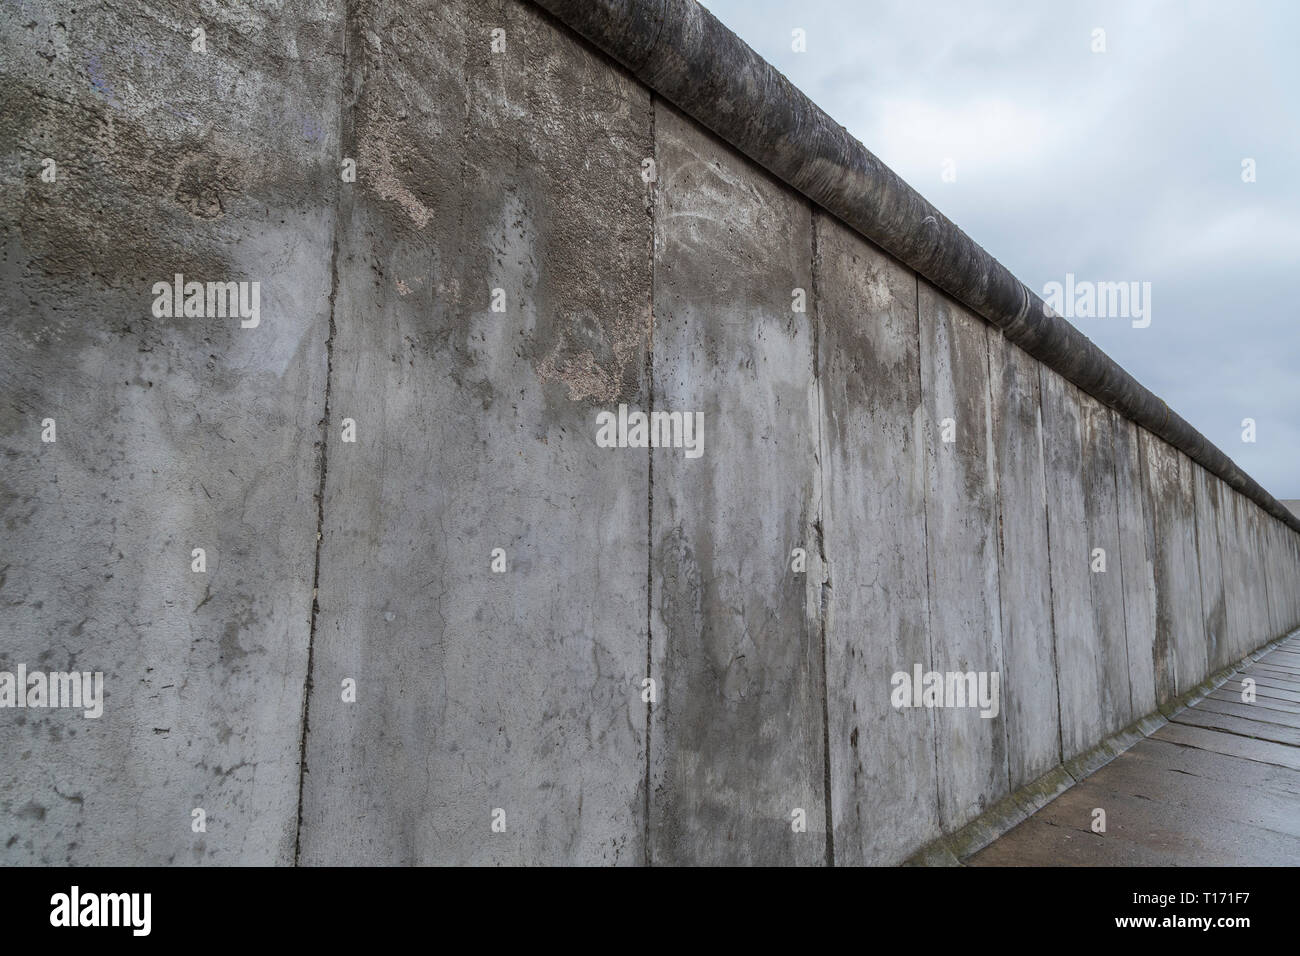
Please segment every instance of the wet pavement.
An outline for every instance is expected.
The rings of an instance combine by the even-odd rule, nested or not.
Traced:
[[[1203,866],[1207,865],[1300,866],[1300,634],[1293,635],[1196,704],[1180,712],[1165,725],[964,862],[969,866]],[[1243,702],[1243,680],[1254,680],[1254,702]],[[1093,831],[1098,809],[1104,812],[1104,832]]]

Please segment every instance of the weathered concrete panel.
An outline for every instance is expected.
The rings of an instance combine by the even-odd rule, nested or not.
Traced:
[[[1243,495],[1234,492],[1237,529],[1235,540],[1236,559],[1240,566],[1244,584],[1244,603],[1249,625],[1242,639],[1242,655],[1248,654],[1268,640],[1271,629],[1266,600],[1265,583],[1261,575],[1262,565],[1260,557],[1254,549],[1252,530],[1253,503]]]
[[[639,158],[652,154],[650,97],[599,57],[524,4],[492,10],[461,2],[377,5],[353,26],[353,54],[365,58],[354,141],[359,173],[341,239],[328,440],[328,464],[300,855],[303,863],[635,863],[643,861],[646,628],[647,457],[641,449],[596,447],[595,414],[623,402],[644,408],[649,393],[643,375],[649,326],[649,220]],[[489,52],[493,27],[506,29],[506,52]],[[341,701],[341,681],[356,679],[356,703]],[[345,418],[355,421],[356,443],[340,441]],[[493,289],[503,289],[505,312],[492,311]],[[504,573],[491,570],[495,548],[503,549]]]
[[[312,449],[324,400],[333,210],[338,142],[339,4],[290,4],[283,17],[208,18],[208,56],[196,54],[170,14],[134,7],[56,2],[9,7],[0,20],[0,315],[0,512],[0,670],[103,672],[105,700],[98,720],[69,709],[0,710],[0,862],[11,864],[270,864],[291,861],[296,819],[300,716],[308,638],[319,466]],[[213,316],[155,317],[153,284],[173,281],[177,272],[188,282],[258,282],[258,320]],[[191,831],[194,808],[206,810],[207,833]],[[54,183],[39,178],[46,157],[56,162]],[[205,550],[206,572],[192,571],[194,548]],[[53,419],[56,442],[42,442],[44,419]]]
[[[1288,528],[1286,535],[1289,545],[1289,566],[1291,570],[1288,580],[1288,593],[1291,599],[1291,628],[1300,627],[1300,535]]]
[[[1274,615],[1279,637],[1290,629],[1291,618],[1289,586],[1292,575],[1291,568],[1287,561],[1286,540],[1282,535],[1287,526],[1273,520],[1271,516],[1264,526],[1269,528],[1269,544],[1270,564],[1274,567],[1273,578],[1269,578],[1269,597],[1278,611]]]
[[[1114,449],[1119,521],[1126,636],[1128,647],[1130,698],[1135,719],[1152,712],[1156,706],[1152,653],[1155,639],[1156,595],[1153,561],[1147,549],[1148,519],[1143,484],[1138,426],[1116,415],[1115,420]]]
[[[1271,596],[1272,589],[1268,567],[1269,561],[1265,546],[1265,528],[1271,519],[1252,501],[1249,508],[1250,518],[1250,548],[1255,566],[1258,582],[1258,599],[1260,603],[1261,636],[1256,642],[1257,646],[1280,636],[1280,629],[1275,617]]]
[[[1256,529],[1258,553],[1262,563],[1261,571],[1264,576],[1265,598],[1268,602],[1269,616],[1269,636],[1264,640],[1272,640],[1283,635],[1286,615],[1282,612],[1280,569],[1273,552],[1273,525],[1278,523],[1263,509],[1258,509],[1258,515]]]
[[[1083,392],[1079,392],[1084,500],[1087,523],[1088,577],[1091,589],[1094,624],[1093,648],[1097,678],[1097,696],[1094,702],[1100,724],[1100,739],[1120,730],[1142,715],[1133,713],[1130,685],[1130,668],[1126,633],[1124,571],[1120,541],[1114,438],[1113,412]]]
[[[1253,509],[1253,535],[1255,553],[1259,562],[1259,571],[1262,581],[1262,590],[1267,628],[1261,644],[1283,635],[1283,627],[1274,593],[1276,589],[1275,570],[1269,566],[1273,564],[1270,552],[1270,526],[1275,522],[1269,515],[1256,505]]]
[[[1193,484],[1196,536],[1206,651],[1206,670],[1202,677],[1226,666],[1233,660],[1227,633],[1228,628],[1227,591],[1222,564],[1219,535],[1221,505],[1218,479],[1194,463],[1190,464]]]
[[[824,527],[833,576],[826,635],[831,786],[836,864],[893,864],[939,835],[933,709],[891,706],[892,674],[930,668],[925,520],[925,478],[915,276],[830,217],[818,213],[816,227],[820,375],[823,416]]]
[[[1090,575],[1091,545],[1083,472],[1083,439],[1079,390],[1052,370],[1041,367],[1041,387],[1050,547],[1049,552],[1061,717],[1062,758],[1069,761],[1104,737],[1099,703],[1102,693],[1096,623]]]
[[[1221,571],[1225,599],[1226,621],[1222,655],[1229,663],[1239,661],[1246,652],[1246,645],[1249,640],[1249,618],[1246,606],[1244,574],[1242,564],[1236,557],[1236,515],[1232,488],[1214,478],[1218,494],[1217,527]]]
[[[1038,363],[997,331],[989,329],[990,386],[999,507],[998,535],[1000,615],[1003,640],[1003,699],[1005,703],[1011,788],[1016,789],[1034,780],[1061,762],[1059,704],[1051,600],[1046,493]]]
[[[1260,569],[1263,580],[1263,590],[1267,613],[1269,636],[1279,634],[1279,624],[1274,594],[1274,574],[1270,566],[1272,562],[1269,545],[1269,520],[1257,516],[1253,529],[1253,547],[1261,563]]]
[[[1283,525],[1278,525],[1277,529],[1280,576],[1280,589],[1282,596],[1283,622],[1283,631],[1288,631],[1294,628],[1296,621],[1294,605],[1296,573],[1295,559],[1291,546],[1291,539],[1294,533]]]
[[[1280,635],[1271,601],[1271,591],[1268,568],[1268,558],[1264,549],[1264,527],[1271,519],[1252,501],[1247,500],[1247,547],[1253,571],[1253,579],[1258,611],[1257,635],[1252,650]]]
[[[1288,554],[1290,573],[1287,584],[1287,589],[1291,602],[1290,629],[1300,626],[1300,534],[1287,529],[1286,536],[1288,543]]]
[[[1281,535],[1285,526],[1265,514],[1261,521],[1261,529],[1263,533],[1263,549],[1266,560],[1265,568],[1270,608],[1270,618],[1273,632],[1272,637],[1280,636],[1287,632],[1290,621],[1286,595],[1288,578],[1290,570],[1283,559]]]
[[[1172,680],[1168,665],[1167,632],[1162,626],[1167,611],[1160,598],[1162,565],[1159,542],[1157,496],[1159,483],[1156,474],[1160,440],[1140,426],[1136,426],[1141,491],[1143,503],[1145,545],[1153,591],[1151,596],[1152,622],[1151,666],[1155,699],[1157,706],[1172,696]]]
[[[653,453],[652,568],[654,671],[663,691],[652,712],[650,825],[651,859],[655,864],[818,863],[826,859],[825,745],[820,614],[823,576],[817,530],[820,490],[819,435],[812,313],[794,311],[796,288],[813,297],[811,209],[803,200],[673,111],[657,105],[655,131],[659,186],[655,211],[654,336],[654,408],[703,415],[705,443],[702,457],[688,459],[682,450],[660,448]],[[795,547],[811,556],[806,574],[791,570]],[[802,809],[808,830],[794,832],[794,811]]]
[[[1296,572],[1290,541],[1293,532],[1282,525],[1278,525],[1276,531],[1278,542],[1277,548],[1279,568],[1283,631],[1290,631],[1295,626],[1294,599]]]
[[[1206,616],[1202,606],[1197,538],[1197,524],[1192,472],[1197,466],[1183,453],[1177,452],[1178,481],[1168,502],[1168,520],[1161,522],[1162,533],[1172,547],[1175,539],[1181,550],[1181,570],[1176,579],[1186,583],[1186,591],[1180,590],[1178,623],[1173,633],[1175,648],[1174,656],[1177,694],[1184,694],[1200,682],[1208,672],[1208,657],[1205,624]]]
[[[1291,630],[1300,625],[1300,535],[1284,526],[1281,531],[1284,542],[1283,557],[1286,573],[1284,583],[1284,591],[1286,595],[1288,616],[1286,630]]]
[[[1285,632],[1291,628],[1293,621],[1291,603],[1293,589],[1291,583],[1294,579],[1294,569],[1292,565],[1287,538],[1290,532],[1283,525],[1274,524],[1275,543],[1274,550],[1277,559],[1279,604],[1281,619],[1281,630]]]
[[[938,672],[1002,673],[1002,657],[997,534],[998,499],[989,387],[987,328],[983,321],[921,282],[919,312],[922,397],[926,417],[925,440],[927,483],[926,506],[932,668]],[[990,718],[981,717],[979,707],[941,708],[936,714],[940,822],[947,831],[963,825],[1008,792],[1008,775],[1005,710]],[[951,429],[952,441],[944,441],[945,426]]]
[[[1278,608],[1278,616],[1279,634],[1284,633],[1290,629],[1292,623],[1291,600],[1292,582],[1294,578],[1294,570],[1291,563],[1286,539],[1290,532],[1285,526],[1278,522],[1272,520],[1269,524],[1272,530],[1273,540],[1272,552],[1275,558],[1277,588],[1275,598]]]
[[[1237,498],[1239,527],[1237,559],[1243,564],[1248,587],[1247,606],[1251,620],[1250,637],[1244,652],[1249,653],[1278,635],[1275,630],[1269,605],[1265,558],[1260,550],[1259,529],[1262,512],[1254,502],[1238,494]]]
[[[1186,684],[1186,676],[1196,668],[1195,647],[1200,646],[1202,667],[1204,663],[1204,620],[1201,613],[1199,572],[1195,563],[1195,534],[1190,489],[1190,471],[1185,496],[1181,478],[1179,452],[1144,430],[1142,437],[1144,475],[1153,521],[1153,549],[1157,590],[1156,636],[1153,659],[1158,703],[1166,703],[1195,684]],[[1191,661],[1180,660],[1184,655],[1193,655]]]
[[[1297,567],[1294,546],[1296,534],[1286,526],[1279,524],[1277,530],[1279,541],[1279,566],[1281,570],[1281,581],[1282,603],[1284,615],[1283,631],[1293,630],[1298,622],[1296,604],[1297,586]]]

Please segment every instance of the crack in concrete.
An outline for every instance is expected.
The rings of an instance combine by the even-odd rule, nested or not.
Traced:
[[[827,655],[827,633],[831,584],[830,567],[825,550],[824,517],[826,493],[825,473],[826,467],[820,357],[820,329],[821,321],[818,270],[821,252],[819,232],[817,226],[817,207],[810,203],[811,235],[811,279],[813,303],[812,323],[813,343],[813,374],[816,387],[817,405],[818,472],[820,491],[818,499],[818,517],[814,525],[823,579],[820,588],[820,601],[818,614],[821,667],[824,809],[826,833],[825,842],[825,859],[827,867],[835,867],[830,734],[829,729],[829,693]]]
[[[655,281],[656,210],[658,199],[657,179],[648,183],[650,192],[647,210],[649,221],[649,323],[646,355],[647,399],[649,410],[654,412],[654,343],[655,307],[654,299]],[[653,449],[647,446],[647,563],[646,586],[646,677],[652,679],[653,658],[652,616],[653,598],[653,500],[654,496]],[[643,823],[643,856],[646,867],[652,866],[651,830],[651,748],[653,701],[650,694],[646,700]],[[652,164],[657,171],[656,116],[658,105],[656,94],[650,91],[650,121],[649,134]]]
[[[342,219],[342,188],[340,179],[336,184],[334,233],[331,260],[331,285],[329,297],[329,326],[325,345],[326,361],[326,380],[321,424],[320,475],[317,493],[317,522],[307,657],[302,699],[297,814],[294,843],[293,866],[299,866],[303,825],[303,799],[307,772],[306,751],[309,728],[310,696],[313,684],[314,647],[319,611],[319,588],[325,514],[324,510],[328,461],[328,442],[331,417],[331,393],[333,374],[333,350],[336,332],[336,301],[338,289],[338,260]],[[342,29],[343,83],[348,82],[348,38],[351,25],[351,6],[345,2]],[[340,146],[347,133],[347,110],[349,105],[341,99],[339,109]]]

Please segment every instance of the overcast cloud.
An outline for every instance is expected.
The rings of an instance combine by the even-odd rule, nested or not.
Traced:
[[[704,0],[709,9],[1035,291],[1071,272],[1080,280],[1151,282],[1152,324],[1140,330],[1124,318],[1073,319],[1076,326],[1215,443],[1278,498],[1300,498],[1300,314],[1292,282],[1300,275],[1300,54],[1300,5],[1288,2],[1000,2],[892,0]],[[1257,421],[1257,443],[1243,443],[1241,421]],[[791,50],[794,28],[806,30],[807,52]],[[1255,159],[1257,182],[1242,182],[1244,158]],[[1094,28],[1105,30],[1106,53],[1092,53]],[[954,163],[955,182],[940,178],[948,158]]]

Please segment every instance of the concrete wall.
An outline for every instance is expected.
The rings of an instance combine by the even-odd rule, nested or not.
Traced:
[[[0,244],[0,670],[102,671],[107,698],[99,720],[66,710],[0,709],[0,860],[6,863],[284,863],[292,861],[297,819],[303,685],[307,668],[326,359],[342,81],[339,5],[301,3],[291,17],[232,13],[207,17],[207,56],[191,52],[185,11],[144,12],[58,1],[5,5],[0,15]],[[261,280],[261,325],[248,329],[229,319],[154,320],[152,285],[179,272],[192,279]],[[206,551],[206,574],[190,571],[194,548]],[[193,809],[207,811],[207,833],[192,832]],[[40,179],[45,157],[56,161],[54,182]],[[54,443],[42,442],[43,420],[55,419]]]
[[[0,541],[0,669],[103,670],[109,694],[100,720],[61,710],[0,710],[0,861],[8,863],[896,863],[990,811],[1239,658],[1300,624],[1300,536],[1182,454],[1097,402],[798,193],[728,148],[528,3],[381,2],[206,14],[208,53],[190,51],[186,8],[133,18],[46,1],[0,21],[3,154]],[[151,286],[174,275],[262,282],[262,321],[153,318]],[[998,673],[1000,713],[893,706],[891,676],[914,669]],[[704,451],[597,447],[596,414],[629,409],[704,413]],[[39,179],[44,156],[60,163],[54,184]],[[339,178],[341,159],[358,161],[356,182]],[[57,442],[41,441],[43,419],[57,419]],[[207,550],[207,572],[190,570],[195,547]]]
[[[675,448],[651,452],[650,616],[651,676],[660,681],[661,697],[651,709],[649,859],[654,863],[817,863],[825,854],[823,683],[817,524],[821,478],[813,324],[791,311],[794,288],[812,291],[811,212],[788,189],[737,162],[719,144],[669,108],[657,105],[654,153],[660,176],[654,210],[653,408],[703,413],[706,441],[703,457],[692,460]],[[794,574],[790,554],[797,547],[813,554],[810,571]],[[796,834],[791,826],[796,809],[807,816],[808,833]],[[645,465],[641,450],[603,451]]]
[[[927,519],[926,421],[922,409],[916,277],[819,210],[814,215],[814,268],[820,280],[815,314],[822,445],[824,541],[830,560],[827,600],[821,616],[825,626],[830,789],[836,863],[851,864],[901,857],[940,834],[934,710],[922,708],[894,710],[881,678],[920,661],[928,670],[931,659]]]
[[[617,863],[642,859],[646,717],[637,679],[645,672],[647,465],[645,453],[595,448],[590,424],[596,407],[646,404],[651,280],[646,193],[636,169],[652,149],[650,97],[576,43],[561,40],[530,6],[462,3],[373,3],[348,23],[349,54],[362,78],[346,135],[363,173],[341,204],[326,446],[328,450],[299,859],[304,863]],[[495,26],[506,30],[507,50],[494,56],[482,41]],[[485,840],[494,810],[504,811],[505,831]],[[342,681],[356,680],[357,703],[343,701]],[[342,442],[345,418],[356,422],[356,443]],[[504,551],[504,573],[490,570],[495,548]],[[494,289],[504,290],[504,312],[492,311]]]

